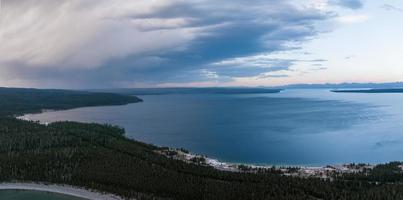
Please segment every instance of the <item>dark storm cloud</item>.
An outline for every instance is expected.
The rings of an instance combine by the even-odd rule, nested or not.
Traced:
[[[134,2],[121,0],[121,4],[110,5],[109,1],[85,3],[75,0],[65,13],[75,13],[58,18],[46,13],[36,13],[45,23],[54,24],[53,18],[57,18],[63,24],[48,31],[52,37],[45,34],[37,36],[38,40],[42,37],[44,42],[39,41],[24,54],[11,54],[4,59],[0,59],[0,63],[19,63],[2,68],[9,78],[13,76],[40,84],[41,81],[48,84],[54,81],[60,85],[66,84],[67,88],[72,83],[86,87],[106,87],[131,85],[129,83],[146,83],[155,84],[167,82],[184,82],[218,80],[228,81],[232,78],[258,76],[270,72],[288,70],[296,61],[284,59],[253,59],[256,55],[267,54],[299,48],[302,43],[316,37],[320,32],[316,27],[316,23],[325,21],[335,15],[313,8],[295,5],[290,1],[264,0],[245,1],[235,0],[216,1],[210,0],[184,1],[163,1],[155,5],[145,1]],[[358,1],[338,1],[340,5],[355,8],[361,7]],[[53,39],[55,31],[62,31],[66,29],[72,33],[59,36],[66,41],[61,41],[58,36],[52,41],[46,38]],[[72,31],[68,24],[77,20],[82,24]],[[248,57],[252,58],[242,63],[230,61]],[[56,52],[43,51],[34,52],[44,46]],[[51,13],[49,6],[44,5],[44,11]],[[17,40],[8,46],[18,44]],[[86,12],[81,13],[84,5]]]
[[[363,3],[362,0],[334,0],[331,2],[340,6],[352,9],[359,9],[363,7]]]
[[[164,8],[158,12],[158,17],[170,18],[185,17],[193,19],[187,26],[192,27],[200,27],[211,26],[201,35],[188,43],[185,50],[157,52],[154,55],[161,59],[160,63],[149,64],[145,67],[139,67],[137,62],[140,58],[136,55],[107,65],[116,65],[124,68],[124,79],[142,80],[174,81],[178,79],[178,74],[193,74],[193,76],[184,76],[190,81],[195,80],[199,81],[203,75],[195,76],[194,72],[203,69],[214,72],[219,76],[232,77],[243,77],[256,76],[263,73],[279,70],[287,70],[291,63],[285,59],[281,65],[274,67],[239,66],[235,65],[218,68],[211,68],[211,63],[233,58],[256,55],[254,54],[283,51],[295,48],[295,46],[289,46],[289,42],[302,42],[316,36],[319,32],[315,28],[314,23],[328,19],[330,14],[322,13],[316,10],[300,10],[293,6],[275,1],[264,1],[271,3],[262,3],[263,1],[258,1],[255,7],[249,9],[247,4],[235,2],[231,3],[227,2],[232,8],[221,9],[220,6],[215,7],[211,4],[208,8],[187,3],[182,3],[173,8]],[[286,9],[288,12],[279,12]]]

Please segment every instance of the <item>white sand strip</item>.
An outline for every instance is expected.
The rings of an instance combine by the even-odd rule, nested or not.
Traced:
[[[0,190],[14,190],[12,189],[28,190],[48,192],[58,193],[73,196],[87,199],[92,200],[122,200],[124,199],[120,197],[115,195],[109,194],[105,194],[84,189],[85,188],[80,188],[68,185],[45,184],[41,183],[0,183]]]

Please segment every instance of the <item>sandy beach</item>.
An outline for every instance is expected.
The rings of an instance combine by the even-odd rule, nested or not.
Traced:
[[[94,191],[87,190],[83,188],[80,188],[68,185],[45,184],[43,183],[0,183],[0,190],[16,189],[25,190],[30,190],[48,192],[58,193],[73,196],[87,199],[92,200],[122,200],[124,199],[120,197],[112,194],[106,194]]]

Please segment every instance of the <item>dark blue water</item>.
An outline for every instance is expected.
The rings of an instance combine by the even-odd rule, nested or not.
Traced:
[[[95,107],[45,113],[25,116],[31,119],[47,122],[62,120],[89,122],[109,123],[125,127],[128,136],[138,140],[163,146],[183,147],[193,152],[207,155],[224,161],[240,163],[301,165],[313,165],[336,164],[354,162],[377,163],[395,160],[403,160],[403,111],[403,94],[338,94],[323,90],[291,90],[276,94],[267,94],[225,95],[215,94],[169,95],[141,96],[145,102],[123,106]]]

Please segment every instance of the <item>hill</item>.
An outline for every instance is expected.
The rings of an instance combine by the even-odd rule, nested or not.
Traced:
[[[94,92],[106,92],[123,94],[130,95],[154,95],[175,94],[255,94],[276,93],[280,93],[281,89],[257,88],[239,87],[241,88],[233,87],[212,87],[210,88],[129,88],[115,89],[93,90],[88,90]]]
[[[142,100],[136,97],[109,93],[94,93],[81,91],[59,90],[55,90],[51,89],[47,90],[39,89],[13,88],[0,88],[0,116],[20,115],[26,113],[36,113],[48,109],[55,110],[68,109],[80,107],[111,105],[121,105],[131,103],[141,102]]]

